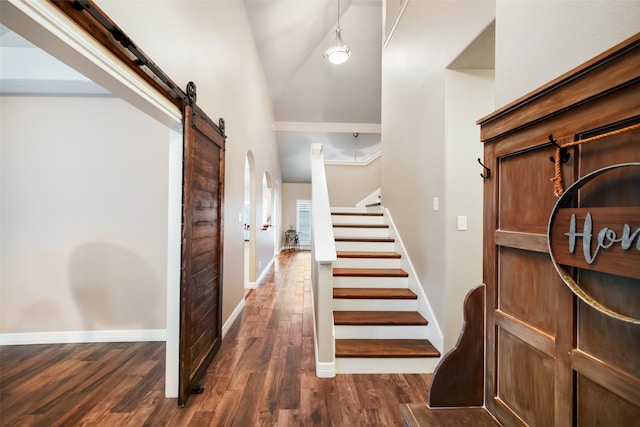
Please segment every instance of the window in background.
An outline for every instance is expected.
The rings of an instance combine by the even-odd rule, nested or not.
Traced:
[[[297,200],[296,203],[297,218],[296,225],[296,229],[298,234],[299,244],[309,244],[311,235],[311,200]]]

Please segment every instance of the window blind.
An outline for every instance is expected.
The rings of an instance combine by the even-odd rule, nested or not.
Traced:
[[[311,200],[296,200],[297,210],[297,217],[296,228],[298,235],[299,243],[303,244],[309,244],[311,239]]]

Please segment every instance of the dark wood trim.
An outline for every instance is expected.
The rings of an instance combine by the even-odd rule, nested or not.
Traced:
[[[497,369],[496,352],[495,307],[497,307],[498,297],[497,284],[495,280],[497,276],[497,246],[494,241],[494,237],[498,228],[498,210],[497,183],[501,175],[495,153],[495,144],[487,144],[484,148],[484,159],[483,163],[493,171],[491,179],[484,180],[483,223],[483,282],[486,286],[485,293],[485,323],[486,327],[485,338],[485,404],[490,413],[495,413],[495,404],[491,397],[496,395],[496,373]]]

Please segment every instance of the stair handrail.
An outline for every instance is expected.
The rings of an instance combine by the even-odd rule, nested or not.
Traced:
[[[311,238],[312,260],[312,289],[315,325],[316,363],[316,376],[321,377],[335,377],[335,363],[333,313],[333,264],[337,259],[335,243],[324,161],[322,150],[323,145],[315,143],[311,145],[312,204],[311,209],[312,217]]]

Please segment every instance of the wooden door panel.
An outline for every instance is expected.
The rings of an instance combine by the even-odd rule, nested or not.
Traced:
[[[554,422],[554,412],[549,409],[554,407],[554,358],[534,348],[524,341],[504,330],[500,329],[498,335],[498,341],[497,396],[515,415],[529,425],[544,426],[551,426]]]
[[[591,172],[613,164],[632,162],[640,162],[640,128],[615,135],[605,137],[579,146],[580,150],[580,158],[579,175],[583,176]],[[593,135],[593,132],[583,134],[585,138]],[[604,133],[604,130],[599,133]]]
[[[560,282],[547,254],[504,247],[500,247],[499,309],[504,312],[551,336],[555,336],[556,328],[554,312],[556,305],[556,290]]]
[[[593,308],[584,302],[579,302],[579,314],[577,348],[606,364],[640,378],[640,333],[640,329],[637,325],[611,317]],[[619,349],[621,344],[624,350]]]
[[[545,147],[500,159],[499,183],[499,230],[512,231],[545,235],[547,228],[549,215],[557,199],[550,190],[549,178],[553,176],[554,170],[549,158],[555,151],[549,147]]]
[[[621,314],[631,316],[637,316],[640,311],[640,292],[636,292],[640,285],[640,281],[636,279],[605,273],[587,270],[580,270],[577,274],[577,283],[580,283],[581,288],[588,292],[590,297],[607,307]],[[623,321],[621,325],[626,324]]]
[[[632,426],[637,425],[640,418],[640,407],[618,396],[584,376],[578,374],[577,383],[577,417],[578,425],[582,427],[611,426]]]

